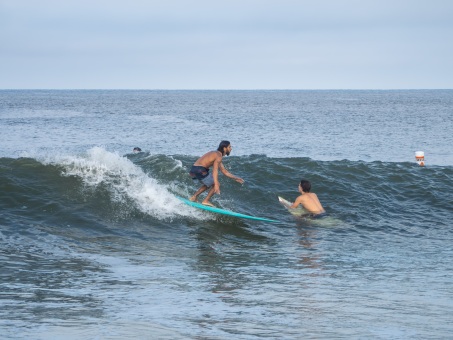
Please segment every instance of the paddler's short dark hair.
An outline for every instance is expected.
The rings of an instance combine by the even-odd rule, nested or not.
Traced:
[[[300,183],[300,185],[303,191],[307,193],[310,192],[311,188],[311,183],[307,180],[302,179]]]

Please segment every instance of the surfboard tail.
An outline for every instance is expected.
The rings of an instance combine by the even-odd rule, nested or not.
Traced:
[[[232,211],[210,206],[204,205],[197,202],[193,202],[184,198],[177,196],[176,195],[177,198],[186,204],[193,207],[215,213],[231,216],[247,219],[268,222],[278,222],[280,221],[265,218],[248,215],[234,212]]]

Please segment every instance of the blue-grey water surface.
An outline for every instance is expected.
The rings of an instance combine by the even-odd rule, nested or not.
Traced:
[[[295,339],[312,338],[443,339],[451,337],[453,308],[453,233],[452,229],[453,207],[453,90],[409,91],[12,91],[0,91],[0,326],[2,339],[124,339],[190,339]],[[174,195],[189,197],[197,188],[186,172],[203,152],[215,149],[223,138],[232,141],[233,153],[223,161],[228,170],[246,180],[243,186],[220,175],[221,193],[212,200],[217,206],[247,214],[279,220],[276,224],[211,214],[182,204]],[[326,220],[314,221],[292,216],[277,202],[278,195],[294,201],[300,178],[308,178],[330,216]],[[425,151],[426,167],[419,167],[415,161],[415,151]],[[132,154],[134,146],[142,147],[143,153]]]

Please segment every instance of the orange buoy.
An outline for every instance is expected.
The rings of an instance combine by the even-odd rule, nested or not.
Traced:
[[[417,162],[420,166],[424,166],[425,164],[424,156],[424,152],[422,151],[416,151],[415,153],[415,157]]]

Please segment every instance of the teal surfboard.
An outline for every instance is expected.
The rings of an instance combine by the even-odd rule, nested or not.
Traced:
[[[215,213],[242,218],[246,219],[262,221],[267,222],[278,222],[280,221],[265,218],[257,217],[249,215],[238,213],[232,211],[214,207],[212,207],[195,202],[193,202],[187,199],[181,197],[175,196],[179,199],[186,204],[193,207]]]

